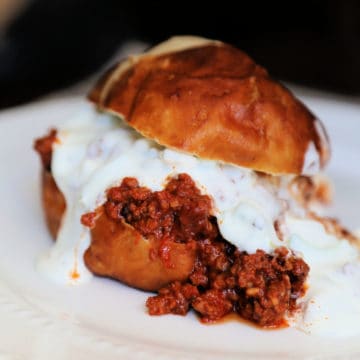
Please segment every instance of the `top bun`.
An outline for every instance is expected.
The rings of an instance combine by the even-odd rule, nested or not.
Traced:
[[[151,139],[164,146],[195,155],[204,159],[216,160],[271,174],[304,174],[318,171],[326,162],[329,156],[327,136],[319,120],[282,85],[270,78],[266,70],[257,64],[245,53],[225,43],[194,37],[175,37],[161,44],[142,55],[128,58],[109,70],[101,79],[89,95],[89,99],[97,104],[98,108],[120,116],[132,127],[144,136]]]

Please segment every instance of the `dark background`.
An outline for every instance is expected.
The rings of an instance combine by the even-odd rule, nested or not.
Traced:
[[[360,1],[354,0],[334,1],[254,1],[250,2],[236,1],[199,2],[195,1],[149,1],[145,2],[113,0],[102,1],[88,0],[33,0],[10,24],[0,45],[0,108],[16,105],[33,99],[50,91],[63,88],[89,76],[105,63],[125,41],[135,39],[154,44],[176,34],[194,34],[229,42],[248,52],[255,60],[266,67],[275,78],[334,92],[360,95]]]

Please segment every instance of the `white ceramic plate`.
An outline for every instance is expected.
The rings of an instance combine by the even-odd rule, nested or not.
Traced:
[[[0,359],[110,359],[115,357],[123,359],[178,359],[287,358],[291,357],[308,358],[350,357],[360,355],[360,342],[356,338],[337,340],[320,338],[307,335],[293,329],[264,331],[236,322],[208,326],[200,324],[192,314],[186,317],[173,316],[151,317],[146,314],[144,304],[148,294],[132,289],[110,280],[96,278],[89,284],[77,287],[72,286],[64,287],[49,282],[34,270],[36,257],[52,244],[42,219],[39,190],[39,161],[32,149],[33,138],[43,134],[51,126],[56,126],[81,106],[80,98],[44,101],[9,111],[0,114],[0,325]],[[337,213],[341,213],[345,223],[354,229],[359,224],[360,196],[359,184],[360,176],[360,106],[355,103],[326,98],[318,95],[311,97],[303,95],[304,100],[317,115],[324,120],[333,143],[333,160],[327,172],[333,177],[337,190]]]

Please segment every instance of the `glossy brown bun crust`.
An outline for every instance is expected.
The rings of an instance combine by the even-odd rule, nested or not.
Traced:
[[[131,226],[123,222],[113,222],[103,211],[96,221],[96,225],[91,231],[91,244],[85,253],[84,258],[85,263],[89,270],[97,275],[111,277],[131,286],[144,290],[155,291],[176,280],[185,281],[192,271],[195,258],[195,250],[185,244],[172,243],[170,251],[172,267],[166,266],[162,260],[150,257],[152,249],[155,253],[159,250],[151,246],[153,245]],[[56,238],[66,206],[64,197],[58,188],[51,174],[44,170],[42,180],[43,207],[48,228],[52,236]]]
[[[324,166],[329,154],[326,135],[323,134],[319,122],[303,104],[299,101],[282,85],[270,78],[266,70],[257,64],[245,53],[229,45],[219,42],[209,41],[196,46],[178,50],[171,45],[168,51],[152,52],[136,58],[131,58],[110,70],[98,83],[89,96],[99,109],[106,110],[123,117],[130,125],[143,135],[167,147],[193,154],[201,158],[221,161],[272,174],[303,173],[306,153],[311,142],[316,150],[319,166]],[[182,38],[175,38],[179,44]]]

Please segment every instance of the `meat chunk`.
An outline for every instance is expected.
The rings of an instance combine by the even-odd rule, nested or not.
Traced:
[[[177,281],[172,283],[168,286],[159,290],[159,294],[156,296],[148,298],[146,304],[149,309],[149,313],[152,315],[160,315],[170,313],[182,315],[185,315],[188,311],[192,300],[199,296],[199,292],[196,286],[189,284],[182,284]]]

